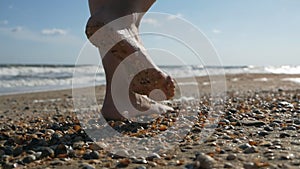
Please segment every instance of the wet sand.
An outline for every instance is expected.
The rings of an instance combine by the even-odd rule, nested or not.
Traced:
[[[296,83],[300,75],[249,74],[241,74],[239,75],[226,75],[227,95],[222,105],[222,117],[212,136],[203,143],[199,144],[199,138],[203,125],[203,119],[208,118],[204,115],[210,105],[208,105],[211,88],[209,77],[201,77],[197,78],[200,96],[199,102],[195,109],[198,113],[198,119],[189,133],[172,151],[156,155],[152,158],[141,159],[132,157],[124,158],[116,156],[95,145],[84,131],[74,111],[72,90],[67,90],[0,96],[0,167],[5,168],[21,167],[34,168],[82,168],[86,167],[97,168],[116,168],[120,167],[135,168],[244,168],[300,168],[300,83]],[[163,132],[173,125],[165,122],[165,118],[153,128],[145,126],[141,129],[131,123],[108,122],[117,130],[127,135],[134,135],[143,138],[148,132],[154,135],[158,132]],[[97,86],[96,93],[99,105],[103,102],[105,86]],[[191,79],[180,79],[180,82],[190,82]],[[125,127],[132,127],[139,130],[131,131]],[[90,89],[80,89],[84,92]],[[170,115],[170,119],[175,118]]]

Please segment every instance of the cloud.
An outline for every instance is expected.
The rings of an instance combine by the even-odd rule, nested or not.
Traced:
[[[43,29],[41,32],[41,34],[46,35],[66,35],[67,33],[67,31],[62,29],[52,28],[54,29]]]
[[[24,29],[20,26],[16,27],[10,29],[12,33],[13,32],[19,32],[23,30]]]
[[[144,23],[155,26],[159,26],[160,25],[158,21],[159,20],[157,20],[153,18],[144,18],[142,21],[142,23]]]
[[[215,34],[221,34],[222,32],[222,31],[218,29],[214,29],[211,31]]]
[[[183,17],[184,16],[180,13],[175,14],[177,15],[171,15],[167,17],[168,20],[172,20]]]
[[[0,21],[0,25],[7,25],[8,24],[8,20],[2,20],[4,21]]]
[[[45,43],[58,44],[65,44],[76,45],[81,44],[83,43],[82,39],[76,36],[69,34],[64,30],[56,31],[59,29],[53,29],[55,30],[50,29],[46,29],[39,31],[33,31],[25,27],[19,27],[0,27],[0,37],[3,36],[9,37],[17,40],[21,40],[37,42]],[[62,34],[65,36],[52,36],[55,35],[59,35]],[[45,34],[49,35],[51,36],[45,36]],[[45,32],[42,35],[41,32]]]

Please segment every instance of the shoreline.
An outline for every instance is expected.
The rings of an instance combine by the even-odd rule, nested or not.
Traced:
[[[230,91],[234,88],[231,83],[243,80],[246,80],[245,83],[252,80],[249,79],[255,80],[255,82],[259,85],[263,85],[258,82],[265,83],[263,82],[268,83],[267,81],[272,80],[272,85],[277,86],[283,86],[283,88],[297,88],[300,84],[300,74],[283,74],[261,73],[255,73],[245,74],[242,73],[238,74],[227,74],[225,75],[227,85],[227,90]],[[30,91],[18,92],[4,93],[0,93],[0,97],[11,96],[20,95],[35,94],[44,93],[55,92],[53,93],[61,92],[65,92],[72,91],[73,88],[65,87],[60,88],[48,90],[44,89]],[[177,78],[184,83],[189,83],[190,79],[193,79],[193,83],[195,81],[194,78],[195,78],[198,84],[199,88],[202,87],[209,85],[209,76],[200,76],[196,77],[193,77]],[[77,87],[76,89],[85,89],[94,87],[98,88],[102,88],[105,87],[105,84],[100,84],[102,85]],[[274,84],[274,79],[277,80],[278,84]],[[251,87],[252,90],[253,89],[250,85],[243,88]],[[296,78],[297,80],[296,79],[293,83],[293,79]],[[218,77],[215,75],[211,77]],[[281,81],[285,79],[287,79],[285,81]],[[292,80],[287,80],[290,78]],[[249,78],[248,80],[246,79]]]

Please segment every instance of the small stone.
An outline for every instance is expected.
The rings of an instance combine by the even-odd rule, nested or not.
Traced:
[[[4,163],[0,166],[4,169],[12,169],[17,167],[15,164],[11,163]]]
[[[102,146],[105,147],[104,143],[100,145],[96,144],[97,143],[93,143],[89,145],[89,148],[94,151],[103,150]]]
[[[25,163],[30,163],[36,160],[36,157],[33,155],[29,155],[25,157],[22,161]]]
[[[290,160],[294,158],[295,157],[294,154],[288,154],[284,155],[281,155],[280,158],[282,160]]]
[[[90,159],[99,159],[100,158],[100,154],[96,151],[92,151],[89,155],[90,155]]]
[[[124,157],[128,157],[129,155],[128,151],[124,150],[120,150],[116,152],[115,155],[115,156]]]
[[[236,138],[231,141],[234,143],[241,143],[241,140],[240,140]]]
[[[280,133],[279,137],[282,138],[290,137],[290,134],[286,133]]]
[[[299,119],[295,119],[294,122],[295,123],[293,124],[300,125],[300,120]]]
[[[41,158],[49,157],[53,157],[52,158],[56,155],[55,154],[54,150],[48,147],[42,147],[37,150],[38,151],[42,153],[41,155]]]
[[[152,167],[157,167],[157,163],[156,162],[148,161],[148,165]]]
[[[281,101],[283,102],[279,102],[279,106],[280,105],[287,108],[294,108],[293,104],[290,103],[285,101]]]
[[[81,130],[81,126],[79,125],[75,125],[74,124],[73,129],[77,132]]]
[[[270,123],[269,126],[274,127],[272,128],[276,127],[280,127],[280,124],[276,122],[275,123],[274,121]]]
[[[247,143],[243,144],[242,143],[239,147],[239,148],[244,150],[251,147],[251,145]]]
[[[226,159],[229,161],[234,160],[237,158],[236,154],[229,154]]]
[[[266,125],[266,123],[262,121],[241,121],[242,124],[246,126],[251,126],[260,127]]]
[[[4,154],[5,156],[5,154],[4,150],[1,150],[0,148],[0,156],[1,158]]]
[[[57,146],[55,150],[55,156],[58,156],[56,157],[61,156],[67,155],[68,151],[67,152],[67,147],[63,144],[61,144]]]
[[[269,135],[269,133],[265,131],[259,131],[258,134],[260,136],[264,136],[262,137]]]
[[[162,131],[166,131],[167,130],[167,126],[165,125],[160,125],[159,130]]]
[[[45,135],[46,134],[52,135],[56,132],[52,129],[46,129],[45,131]]]
[[[146,164],[149,162],[143,157],[139,157],[141,158],[136,158],[133,162],[133,163],[140,164]]]
[[[203,169],[209,169],[213,168],[213,167],[216,162],[213,158],[203,153],[201,153],[197,155],[196,160],[197,161],[200,163],[200,168]]]
[[[74,142],[72,146],[74,150],[78,149],[82,149],[84,147],[85,143],[82,141],[77,141],[79,142]]]
[[[16,157],[22,154],[23,150],[23,147],[19,146],[17,146],[13,151],[13,156]]]
[[[282,129],[285,130],[296,131],[297,129],[297,128],[293,126],[289,126]]]
[[[13,148],[10,146],[6,146],[4,149],[5,154],[8,155],[12,155],[13,153]]]
[[[226,119],[222,119],[221,121],[220,119],[220,123],[230,124],[230,121]]]
[[[256,153],[257,152],[257,148],[253,146],[250,147],[246,149],[245,149],[243,153],[248,154]]]
[[[249,163],[244,163],[243,167],[245,168],[243,169],[257,169],[257,166],[252,162],[247,162]]]
[[[273,144],[271,142],[267,141],[264,141],[260,143],[259,146],[268,147],[272,146]]]
[[[268,126],[264,127],[265,132],[266,131],[270,131],[268,132],[273,131],[274,131],[274,128],[270,126]]]
[[[294,145],[300,146],[300,140],[295,140],[291,141],[291,144]]]
[[[128,159],[126,158],[121,160],[120,160],[117,166],[118,167],[126,167],[132,162]]]
[[[95,169],[95,167],[89,164],[84,163],[79,166],[80,168],[81,169]]]
[[[177,165],[175,166],[180,166],[184,164],[184,160],[176,160],[175,164]]]
[[[139,166],[134,169],[148,169],[144,166]]]
[[[230,163],[225,163],[224,166],[224,168],[234,168],[234,166]]]
[[[155,159],[160,159],[161,158],[160,155],[156,154],[158,153],[155,153],[151,154],[148,158],[147,156],[146,160],[153,161]]]

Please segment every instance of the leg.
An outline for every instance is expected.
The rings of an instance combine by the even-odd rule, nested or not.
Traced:
[[[98,47],[100,51],[106,75],[107,83],[107,89],[102,113],[106,118],[115,119],[121,119],[121,115],[117,111],[113,103],[111,93],[111,83],[114,72],[118,66],[126,57],[135,52],[139,52],[139,56],[142,61],[153,68],[138,73],[133,79],[130,85],[130,99],[135,106],[141,110],[148,109],[152,102],[147,98],[142,97],[140,94],[151,96],[151,93],[155,89],[159,89],[163,91],[166,98],[158,100],[170,99],[174,94],[174,84],[171,78],[161,71],[151,60],[143,46],[138,35],[138,27],[143,14],[137,14],[140,12],[146,12],[156,0],[89,0],[91,14],[92,16],[88,23],[86,32],[92,43]],[[128,26],[120,30],[114,27],[101,36],[94,34],[97,30],[106,24],[118,18],[129,14]],[[113,38],[115,45],[106,49],[106,44],[104,43],[111,41]],[[131,67],[142,66],[133,62],[127,66]],[[155,109],[160,111],[163,106],[165,111],[166,110],[164,105],[154,104],[161,108]],[[135,104],[140,100],[144,100],[139,105]],[[130,37],[127,35],[134,35]],[[153,98],[156,96],[152,94]],[[102,52],[108,50],[108,52]]]

